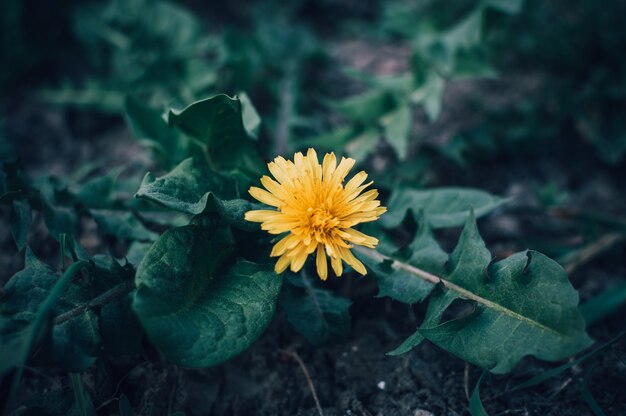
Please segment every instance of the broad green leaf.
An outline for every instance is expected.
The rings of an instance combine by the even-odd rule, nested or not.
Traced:
[[[128,262],[136,267],[141,261],[145,255],[152,245],[152,242],[142,242],[134,241],[130,246],[128,251],[126,255],[126,258]]]
[[[182,110],[169,110],[168,119],[170,126],[174,126],[207,146],[208,157],[211,165],[215,170],[236,171],[257,177],[262,170],[263,164],[244,126],[240,99],[221,94],[210,98],[194,102]]]
[[[10,216],[11,231],[19,252],[22,250],[26,242],[32,218],[31,206],[27,200],[14,200],[12,204],[12,208]]]
[[[386,91],[381,89],[374,89],[359,95],[348,98],[335,105],[336,109],[350,119],[361,124],[369,126],[375,125],[380,117],[392,110],[395,103],[392,95]]]
[[[350,330],[351,320],[348,310],[351,304],[350,300],[335,294],[328,290],[315,287],[306,278],[299,276],[289,276],[289,284],[285,285],[281,296],[280,303],[286,314],[288,320],[295,328],[301,334],[313,345],[319,346],[340,340],[346,337]]]
[[[226,228],[218,228],[213,230],[193,225],[168,230],[151,248],[137,269],[136,278],[136,289],[133,307],[149,338],[171,362],[189,367],[207,367],[216,365],[246,350],[261,334],[271,320],[282,281],[270,268],[240,260],[229,266],[228,260],[232,252],[232,237]]]
[[[623,283],[615,287],[610,288],[591,299],[580,305],[580,311],[588,326],[589,326],[597,322],[619,309],[626,301],[626,283]]]
[[[227,198],[234,196],[235,192],[235,185],[231,179],[223,175],[213,172],[204,161],[194,158],[190,158],[183,161],[170,172],[160,178],[156,178],[150,173],[146,174],[138,191],[135,196],[140,198],[144,198],[161,204],[171,209],[194,215],[202,213],[206,208],[210,193]]]
[[[137,218],[132,212],[125,212],[105,210],[91,210],[90,213],[98,225],[99,229],[104,235],[108,235],[116,237],[120,240],[125,241],[137,240],[138,241],[153,241],[158,238],[158,234],[146,228]]]
[[[378,285],[380,297],[387,296],[393,299],[404,303],[411,304],[419,302],[426,298],[434,288],[434,284],[417,277],[403,268],[395,267],[393,261],[386,259],[382,261],[355,249],[355,254],[370,268]],[[441,248],[432,235],[432,231],[422,214],[417,234],[405,254],[401,251],[394,253],[391,257],[401,262],[440,276],[445,272],[445,264],[448,260],[448,255]]]
[[[381,217],[382,225],[388,228],[398,227],[410,210],[414,216],[421,210],[426,216],[432,228],[440,228],[460,226],[464,223],[472,209],[478,217],[483,216],[507,201],[507,199],[495,196],[483,191],[469,188],[440,188],[425,190],[404,189],[400,188],[393,192],[388,203],[388,212]]]
[[[412,119],[411,108],[407,105],[401,105],[398,109],[384,117],[382,121],[385,137],[396,153],[401,160],[406,159],[408,152],[409,140],[412,124]]]
[[[187,159],[177,166],[174,170],[162,177],[156,179],[151,173],[147,173],[135,197],[150,200],[177,211],[193,215],[197,215],[207,212],[217,212],[230,223],[238,228],[252,231],[258,228],[254,224],[244,220],[244,214],[256,205],[242,199],[229,199],[236,195],[235,186],[231,179],[224,175],[212,172],[205,163],[196,159]]]

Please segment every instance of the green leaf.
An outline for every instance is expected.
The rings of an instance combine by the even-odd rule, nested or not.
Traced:
[[[75,404],[73,409],[71,409],[70,414],[75,414],[78,416],[89,416],[96,415],[96,412],[92,402],[91,398],[88,393],[84,388],[81,375],[73,372],[70,376],[73,392],[74,392]]]
[[[120,416],[134,416],[134,412],[129,400],[127,396],[123,394],[120,396],[119,403],[119,410]]]
[[[113,302],[108,303],[101,308],[99,319],[100,328],[100,332],[104,349],[110,354],[118,356],[132,354],[139,354],[143,352],[142,341],[144,333],[135,313],[132,309],[132,295],[128,294]]]
[[[27,239],[30,226],[32,219],[32,213],[30,205],[27,200],[14,200],[12,204],[12,208],[10,216],[11,231],[19,252],[23,249]]]
[[[438,307],[428,309],[425,322],[419,330],[424,337],[462,358],[495,373],[508,373],[520,359],[527,355],[532,355],[540,359],[554,361],[570,356],[589,346],[592,342],[585,332],[584,322],[577,308],[578,296],[560,265],[542,254],[532,251],[517,253],[489,267],[490,257],[477,231],[474,217],[470,216],[457,246],[451,256],[452,270],[447,280],[456,286],[449,286],[434,294],[430,302],[441,302]],[[474,309],[467,315],[450,321],[439,323],[444,312],[455,300],[470,299]]]
[[[13,276],[7,284],[5,288],[6,293],[0,304],[0,331],[2,335],[0,346],[0,375],[3,375],[12,368],[19,367],[15,380],[19,380],[22,366],[35,346],[41,339],[42,335],[56,304],[63,295],[77,272],[90,264],[83,261],[73,263],[59,279],[51,268],[37,259],[27,246],[25,268]]]
[[[470,408],[471,416],[488,416],[488,414],[484,408],[480,396],[480,386],[484,377],[486,373],[483,372],[477,382],[475,386],[474,391],[470,399]]]
[[[243,123],[247,133],[248,133],[249,137],[256,139],[258,136],[259,129],[261,124],[261,119],[258,113],[247,94],[243,93],[239,93],[239,98],[241,102]]]
[[[351,97],[340,102],[335,105],[336,109],[350,119],[367,126],[375,125],[381,116],[393,109],[394,104],[394,100],[391,94],[382,89],[374,89],[359,95]]]
[[[171,168],[193,154],[202,154],[204,150],[201,146],[170,127],[159,112],[145,105],[138,99],[132,96],[128,96],[125,101],[125,110],[126,120],[135,135],[142,143],[150,148],[159,158],[167,168]]]
[[[595,297],[580,305],[580,311],[588,326],[589,326],[597,322],[614,312],[626,302],[626,283],[622,283],[622,284],[608,289]]]
[[[54,270],[36,258],[32,252],[27,247],[25,268],[13,276],[6,285],[6,295],[0,304],[0,315],[11,323],[3,328],[3,337],[12,338],[14,342],[26,334],[30,325],[34,325],[45,302],[52,292],[59,279]],[[42,333],[37,334],[38,338],[32,342],[43,341],[44,347],[37,357],[41,361],[57,364],[69,371],[82,371],[92,365],[98,355],[100,339],[96,315],[90,312],[58,325],[54,325],[51,332],[47,333],[45,338],[40,338]],[[61,297],[57,299],[50,313],[56,315],[60,314],[76,307],[84,302],[81,289],[73,282],[64,291]],[[23,350],[21,354],[29,354]],[[11,330],[7,334],[4,330]],[[16,363],[21,359],[17,358]]]
[[[230,267],[227,262],[233,250],[232,237],[226,228],[218,228],[213,230],[193,225],[168,230],[151,248],[137,269],[136,278],[136,290],[133,307],[149,338],[162,353],[174,363],[189,367],[207,367],[216,365],[246,350],[261,334],[271,320],[282,281],[270,268],[241,260]]]
[[[379,290],[378,297],[388,296],[393,299],[404,303],[411,304],[419,302],[426,298],[434,288],[434,284],[418,277],[401,267],[394,267],[394,262],[388,259],[380,261],[355,249],[355,255],[360,259],[373,271]],[[391,257],[401,262],[441,276],[445,271],[445,264],[448,260],[448,255],[441,248],[434,238],[430,227],[422,214],[417,234],[408,249],[408,256],[401,251],[394,254]]]
[[[216,170],[242,172],[248,175],[259,176],[263,168],[263,164],[244,126],[240,99],[221,94],[210,98],[194,102],[181,111],[171,110],[168,115],[169,124],[178,128],[185,133],[206,145],[211,166]]]
[[[117,178],[122,170],[118,169],[113,169],[112,171],[105,175],[98,177],[92,179],[83,184],[73,196],[78,201],[85,205],[87,208],[102,209],[113,208],[116,204],[114,191]]]
[[[495,373],[505,373],[511,370],[521,358],[530,354],[540,359],[552,361],[563,359],[580,351],[591,344],[591,339],[586,335],[584,321],[578,309],[578,295],[570,283],[565,272],[560,265],[542,254],[532,251],[520,252],[494,264],[477,229],[475,217],[472,212],[467,221],[458,243],[447,263],[448,273],[437,276],[424,270],[381,255],[371,250],[359,250],[365,255],[378,259],[387,259],[395,269],[400,269],[433,283],[440,283],[432,293],[424,321],[417,332],[390,354],[395,355],[406,351],[420,343],[423,337],[462,358]],[[444,312],[457,305],[462,308],[463,313],[452,320],[443,321]]]
[[[136,217],[132,212],[124,212],[105,210],[91,210],[90,213],[98,225],[103,234],[113,236],[123,241],[153,241],[158,238],[158,234],[146,228]]]
[[[374,128],[370,128],[363,131],[353,138],[346,144],[345,149],[349,156],[357,160],[363,160],[374,151],[379,141],[380,137],[378,130]]]
[[[234,195],[234,183],[226,176],[213,172],[204,161],[192,157],[183,161],[170,172],[160,178],[156,178],[150,173],[146,174],[135,196],[139,198],[144,198],[178,211],[194,215],[202,213],[206,208],[210,194],[216,194],[227,198]]]
[[[396,153],[401,161],[402,160],[406,159],[408,153],[409,139],[412,126],[412,119],[411,108],[407,105],[401,105],[398,109],[384,117],[382,121],[385,137]]]
[[[75,212],[71,209],[52,205],[44,201],[43,211],[44,221],[51,236],[58,241],[62,234],[73,236],[77,234],[77,226],[78,220]]]
[[[509,392],[520,390],[534,386],[554,377],[575,366],[577,366],[581,363],[599,355],[599,353],[620,340],[626,333],[622,332],[614,338],[579,357],[555,368],[550,369],[534,376],[530,379],[512,388]]]
[[[197,215],[207,212],[216,212],[234,226],[244,230],[253,231],[259,229],[256,225],[244,220],[244,213],[254,208],[258,205],[242,199],[219,199],[218,195],[223,198],[232,198],[235,194],[235,186],[231,179],[226,176],[212,172],[204,162],[191,158],[184,161],[169,173],[162,177],[156,178],[148,172],[135,196],[155,202],[177,211],[193,215]]]
[[[299,276],[289,276],[289,284],[284,286],[279,305],[284,309],[288,320],[300,334],[304,336],[313,346],[320,346],[341,340],[346,337],[350,330],[351,318],[348,310],[352,302],[325,289],[314,287],[308,279]]]
[[[464,223],[472,209],[478,217],[483,216],[507,201],[507,199],[495,196],[483,191],[469,188],[439,188],[427,190],[419,190],[400,188],[393,192],[388,203],[388,212],[381,217],[382,225],[388,228],[398,227],[410,210],[414,216],[421,210],[426,216],[432,228],[442,228],[459,226]]]
[[[516,14],[520,12],[524,4],[524,0],[484,0],[485,5],[501,12],[509,14]]]
[[[411,95],[411,101],[415,104],[422,104],[430,120],[435,121],[440,115],[442,107],[443,95],[445,87],[445,80],[436,73],[432,72],[428,76],[423,85],[413,91]]]

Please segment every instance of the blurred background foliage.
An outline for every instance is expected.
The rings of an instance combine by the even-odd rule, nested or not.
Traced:
[[[622,161],[626,148],[624,118],[626,33],[620,27],[626,4],[615,1],[605,8],[590,0],[573,3],[565,1],[465,0],[442,6],[437,0],[352,2],[296,1],[280,7],[276,2],[243,1],[225,4],[132,0],[46,2],[37,0],[6,0],[0,6],[2,46],[1,58],[6,63],[0,73],[0,90],[5,98],[33,94],[48,102],[118,114],[123,111],[125,97],[130,93],[162,109],[223,91],[232,95],[246,91],[259,110],[264,121],[262,138],[272,142],[266,157],[312,143],[323,148],[345,147],[346,152],[361,159],[379,150],[381,137],[401,161],[428,147],[462,166],[504,153],[562,151],[580,142],[591,145],[602,162],[613,165]],[[447,82],[468,78],[517,78],[531,91],[504,105],[494,105],[488,97],[474,96],[471,104],[477,115],[443,143],[429,144],[420,140],[428,124],[439,120]],[[337,40],[346,41],[356,34],[375,45],[384,42],[398,45],[405,60],[390,70],[372,71],[351,67],[344,51],[332,46]],[[337,74],[337,62],[345,69]]]

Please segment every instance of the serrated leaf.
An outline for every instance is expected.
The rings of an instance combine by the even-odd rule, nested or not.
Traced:
[[[540,359],[552,361],[562,359],[576,353],[590,345],[591,341],[585,331],[585,324],[577,308],[578,295],[569,282],[565,272],[556,262],[535,251],[517,253],[489,267],[490,257],[476,228],[473,214],[468,220],[458,244],[451,256],[452,270],[442,291],[436,291],[431,298],[425,321],[419,329],[420,334],[434,343],[464,359],[495,373],[505,373],[510,371],[520,359],[527,355],[532,355]],[[469,315],[441,323],[443,313],[453,302],[466,298],[474,304],[474,309]]]
[[[464,223],[472,209],[478,217],[483,216],[507,201],[507,199],[492,195],[484,191],[468,188],[437,188],[428,190],[400,189],[393,191],[388,203],[388,212],[381,219],[382,225],[388,228],[398,227],[410,210],[414,216],[421,210],[427,217],[430,224],[433,228],[442,228],[459,226]]]
[[[236,171],[250,175],[257,176],[262,172],[263,164],[244,126],[240,99],[221,94],[210,98],[194,102],[181,111],[171,110],[168,115],[169,126],[175,126],[185,133],[206,145],[211,166],[217,170]]]
[[[401,161],[405,159],[408,153],[409,138],[412,125],[412,119],[411,108],[407,105],[401,105],[398,109],[384,117],[382,121],[384,131],[384,135],[386,139],[395,151]]]
[[[133,307],[149,338],[170,361],[187,367],[207,367],[218,364],[244,351],[258,338],[271,320],[282,281],[269,267],[240,260],[230,267],[227,262],[232,252],[232,238],[227,229],[219,228],[211,230],[194,225],[170,229],[153,245],[137,269],[136,278],[137,289],[134,298]]]
[[[313,346],[319,346],[343,339],[350,332],[351,320],[348,310],[352,302],[349,300],[324,289],[315,287],[305,278],[298,276],[290,276],[289,283],[300,278],[300,282],[286,284],[281,295],[280,304],[286,314],[288,320],[300,334],[304,336]]]
[[[23,249],[27,239],[30,226],[32,219],[32,212],[30,204],[27,200],[14,200],[12,204],[12,208],[10,216],[11,231],[17,247],[20,252]]]
[[[136,217],[132,212],[124,212],[105,210],[91,210],[90,213],[98,225],[101,232],[105,235],[113,236],[123,241],[153,241],[158,238],[158,234],[146,228]]]
[[[396,267],[391,259],[380,261],[355,249],[355,254],[372,270],[378,286],[380,297],[387,296],[398,301],[409,304],[420,302],[428,296],[434,287],[433,283],[417,277],[404,268]],[[391,258],[399,260],[404,264],[410,265],[440,276],[445,272],[445,264],[448,260],[448,255],[441,248],[433,237],[431,228],[422,214],[416,235],[408,249],[409,255],[404,255],[401,251],[392,254]]]

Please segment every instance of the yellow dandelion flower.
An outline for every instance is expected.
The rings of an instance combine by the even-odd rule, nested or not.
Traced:
[[[295,154],[293,162],[282,157],[275,158],[267,167],[276,180],[265,175],[260,179],[265,189],[251,186],[249,193],[260,202],[277,208],[277,210],[250,210],[245,215],[245,220],[262,223],[261,228],[274,235],[289,233],[274,245],[271,257],[279,257],[275,266],[276,273],[282,273],[288,266],[294,272],[300,271],[310,254],[316,252],[317,273],[323,281],[327,279],[328,271],[326,255],[330,258],[331,265],[337,276],[341,275],[343,270],[342,259],[362,275],[366,275],[366,269],[350,250],[354,244],[374,248],[379,240],[351,228],[358,224],[375,220],[387,210],[376,199],[379,191],[371,190],[361,194],[372,182],[363,184],[368,175],[362,171],[356,174],[344,186],[343,181],[356,162],[352,158],[342,158],[338,165],[334,153],[326,154],[321,165],[314,149],[308,149],[306,156],[299,152]]]

